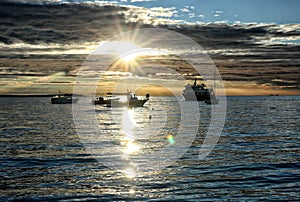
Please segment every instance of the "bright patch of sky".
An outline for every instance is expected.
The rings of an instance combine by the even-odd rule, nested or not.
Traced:
[[[110,3],[122,5],[129,5],[147,8],[160,7],[173,9],[173,15],[167,18],[177,20],[182,20],[188,22],[222,22],[233,23],[238,22],[247,23],[251,22],[262,23],[275,23],[280,24],[299,23],[300,15],[299,9],[300,7],[300,0],[221,0],[150,0],[114,0],[110,1],[74,0],[61,0],[64,2],[87,2]]]

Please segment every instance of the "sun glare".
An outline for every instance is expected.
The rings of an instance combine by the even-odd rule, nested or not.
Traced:
[[[131,53],[121,56],[121,59],[125,62],[129,62],[135,59],[137,55],[138,57],[138,54],[136,53]]]
[[[133,43],[129,41],[113,41],[111,42],[105,42],[105,45],[108,46],[111,51],[117,54],[120,58],[126,62],[128,62],[133,59],[135,58],[136,54],[137,53],[133,53],[137,50],[141,48],[140,47]]]
[[[125,42],[120,41],[118,44],[116,52],[119,56],[120,58],[126,62],[128,62],[132,60],[136,57],[136,55],[135,51],[141,48],[137,46],[137,45],[133,43],[128,41],[123,41]]]
[[[134,58],[134,57],[131,53],[137,52],[135,51],[142,48],[140,47],[134,43],[129,41],[123,41],[119,40],[121,41],[105,41],[101,42],[100,46],[95,51],[95,53],[100,54],[115,54],[121,58],[121,59],[125,58],[124,60],[130,61],[129,60]]]

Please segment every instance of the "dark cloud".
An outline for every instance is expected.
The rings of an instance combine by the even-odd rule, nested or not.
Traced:
[[[46,43],[68,43],[93,41],[97,41],[108,38],[122,31],[130,30],[138,27],[139,28],[150,27],[142,23],[146,21],[149,22],[149,19],[142,19],[134,23],[127,20],[132,16],[136,16],[135,12],[147,12],[147,10],[143,9],[115,6],[102,6],[95,4],[35,4],[27,4],[12,2],[0,2],[1,9],[0,16],[2,21],[0,28],[1,32],[0,41],[6,44],[21,42],[33,44]],[[275,37],[279,38],[296,36],[300,35],[299,29],[291,27],[289,31],[286,31],[282,28],[276,25],[240,24],[231,25],[223,23],[210,23],[212,24],[190,25],[166,25],[161,27],[173,30],[186,35],[205,47],[212,48],[239,48],[256,46],[264,40],[270,40]],[[153,16],[152,23],[156,20]]]
[[[93,41],[108,37],[115,32],[116,33],[118,26],[122,25],[125,21],[125,16],[121,13],[127,10],[127,8],[116,7],[112,6],[103,6],[84,4],[46,4],[42,5],[32,4],[26,4],[7,2],[0,2],[1,11],[0,16],[2,22],[0,26],[1,34],[0,39],[2,43],[9,44],[19,42],[34,44],[45,43],[68,43]]]
[[[18,58],[22,51],[30,52],[41,51],[38,47],[26,47],[26,44],[36,45],[61,44],[61,47],[49,47],[48,51],[61,51],[69,49],[63,45],[74,44],[78,44],[88,42],[99,42],[125,31],[140,28],[154,27],[156,18],[151,16],[152,20],[140,19],[134,22],[130,21],[130,15],[139,18],[137,14],[148,10],[136,8],[113,6],[102,6],[95,4],[56,4],[52,3],[38,4],[36,0],[34,4],[28,4],[11,1],[0,1],[0,43],[7,45],[0,47],[2,53],[1,57],[12,57],[14,53]],[[300,77],[299,73],[300,61],[300,46],[296,44],[274,43],[277,40],[282,41],[296,38],[300,36],[299,24],[284,25],[280,26],[275,24],[239,24],[209,23],[207,24],[189,25],[185,24],[181,25],[176,24],[166,25],[155,25],[160,27],[178,32],[191,38],[204,48],[210,55],[220,70],[223,79],[233,81],[256,81],[263,84],[269,83],[273,85],[292,86],[299,88],[299,83]],[[25,47],[21,49],[10,45],[24,43]],[[273,79],[280,79],[288,84],[279,82]],[[153,24],[144,24],[147,22],[153,22]],[[135,13],[136,9],[140,11]]]

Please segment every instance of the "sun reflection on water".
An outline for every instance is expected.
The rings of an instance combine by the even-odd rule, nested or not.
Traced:
[[[138,152],[140,149],[140,145],[139,147],[136,143],[132,142],[128,142],[126,146],[128,147],[124,150],[124,153],[128,154],[132,154]]]
[[[123,152],[122,158],[126,160],[128,165],[127,166],[122,172],[124,173],[127,178],[131,179],[136,177],[136,167],[130,159],[130,156],[135,154],[139,152],[141,148],[136,142],[134,130],[136,126],[135,115],[134,109],[126,108],[123,109],[122,118],[122,127],[120,131],[122,135],[120,139],[120,143],[122,147],[121,151]]]
[[[137,152],[140,150],[140,146],[136,143],[135,144],[135,139],[134,128],[136,127],[136,123],[134,119],[135,118],[135,114],[133,109],[124,108],[123,115],[122,124],[122,128],[121,132],[124,136],[120,141],[121,143],[125,148],[122,150],[125,155],[129,155]]]
[[[136,123],[134,119],[135,117],[134,110],[132,109],[124,108],[124,110],[122,116],[122,127],[121,132],[128,138],[134,139],[134,133],[133,131],[136,125]]]
[[[124,138],[120,139],[120,143],[124,148],[123,147],[122,151],[127,158],[128,158],[128,155],[133,154],[139,151],[141,147],[137,144],[133,138],[129,137],[127,137],[125,136]]]
[[[135,178],[136,177],[136,173],[134,169],[131,167],[129,167],[123,170],[123,172],[124,172],[126,177],[130,179]]]
[[[131,188],[129,191],[129,194],[134,194],[135,192],[135,190]]]

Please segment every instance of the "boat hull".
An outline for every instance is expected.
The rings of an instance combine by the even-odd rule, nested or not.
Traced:
[[[142,100],[132,100],[128,102],[112,101],[111,102],[106,104],[107,107],[125,107],[123,106],[132,107],[143,107],[144,105],[148,100],[149,99],[146,99]]]
[[[109,98],[99,97],[95,99],[92,101],[93,104],[98,105],[105,105],[109,104],[113,101],[117,101],[120,99],[118,98]]]
[[[103,105],[108,104],[111,102],[107,100],[93,100],[92,103],[96,105]]]
[[[189,93],[183,94],[183,98],[184,97],[186,101],[205,101],[210,99],[210,96],[208,92],[200,93],[196,93],[193,92]]]
[[[140,99],[133,93],[129,92],[125,95],[127,95],[127,100],[125,101],[120,101],[120,98],[111,96],[107,97],[99,97],[92,101],[93,104],[98,105],[103,105],[109,107],[121,107],[125,106],[130,107],[141,107],[149,100],[150,96],[149,94],[146,94],[146,98],[144,99]],[[113,93],[109,94],[112,95],[112,94]]]
[[[182,94],[186,101],[203,101],[207,104],[218,104],[218,100],[213,89],[214,88],[207,88],[205,84],[197,85],[196,78],[193,85],[186,85],[185,89],[184,89]]]
[[[77,99],[67,98],[52,98],[51,100],[51,104],[68,104],[77,103],[78,99],[76,98]]]

